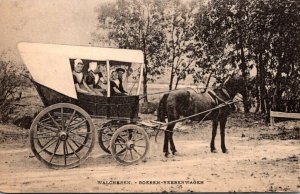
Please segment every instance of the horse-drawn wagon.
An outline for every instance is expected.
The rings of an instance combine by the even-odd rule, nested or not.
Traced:
[[[50,167],[57,168],[71,168],[80,165],[89,155],[93,148],[95,140],[95,127],[93,120],[104,118],[109,120],[97,129],[99,146],[106,152],[110,153],[119,163],[127,165],[139,162],[145,158],[149,148],[149,138],[146,129],[157,130],[157,135],[160,130],[165,131],[164,145],[163,150],[167,157],[169,153],[169,143],[173,155],[177,151],[172,137],[174,127],[176,123],[186,119],[201,121],[209,119],[213,120],[213,130],[211,144],[211,151],[216,152],[214,141],[216,134],[218,123],[220,123],[221,133],[221,146],[223,153],[227,152],[225,145],[225,126],[227,117],[230,112],[230,105],[236,102],[233,98],[238,93],[245,95],[246,81],[240,76],[229,76],[226,82],[220,87],[205,93],[197,93],[196,91],[187,89],[178,91],[170,91],[165,94],[159,103],[158,114],[158,121],[144,122],[138,116],[140,93],[144,60],[143,53],[137,50],[92,47],[31,43],[20,43],[18,47],[22,58],[32,76],[32,80],[45,107],[33,120],[30,131],[30,142],[32,151],[38,159]],[[79,59],[84,66],[95,62],[101,71],[101,76],[106,77],[107,84],[102,85],[101,95],[88,94],[77,91],[72,72],[76,71],[76,63]],[[128,95],[112,95],[111,85],[109,81],[112,73],[121,67],[127,75],[124,82],[127,86]],[[163,123],[166,115],[169,122]],[[82,71],[88,71],[85,66]],[[132,81],[127,82],[130,76]],[[122,79],[117,83],[122,84]],[[163,129],[164,125],[168,128]]]

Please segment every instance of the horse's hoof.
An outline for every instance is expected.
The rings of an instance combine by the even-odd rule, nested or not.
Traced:
[[[169,152],[165,152],[164,154],[165,158],[169,158],[168,157],[170,153]]]
[[[229,150],[227,149],[222,149],[222,152],[228,154],[229,152]]]
[[[213,149],[212,148],[211,153],[217,153],[217,149]]]

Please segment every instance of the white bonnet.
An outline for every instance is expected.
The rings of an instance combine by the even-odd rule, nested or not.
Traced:
[[[74,62],[74,67],[77,68],[77,66],[79,63],[83,64],[82,60],[80,59],[76,59]]]
[[[97,62],[90,62],[89,65],[88,71],[93,71],[97,69]]]

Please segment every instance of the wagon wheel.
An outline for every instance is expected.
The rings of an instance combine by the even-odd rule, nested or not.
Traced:
[[[117,129],[121,126],[126,124],[128,122],[120,122],[116,121],[112,120],[114,121],[110,121],[102,125],[102,128],[98,130],[98,142],[103,151],[110,154],[111,153],[110,148],[110,142],[113,135]]]
[[[40,123],[43,123],[38,125],[41,127],[56,127],[51,118],[48,114],[46,114],[40,119]],[[54,110],[52,117],[57,123],[61,123],[62,121],[61,117],[62,118],[66,119],[71,115],[68,113],[63,113],[55,111]],[[82,149],[89,139],[90,138],[89,136],[85,136],[84,142],[77,147],[76,146],[76,150],[69,150],[70,151],[66,154],[69,155],[74,154],[74,151],[77,152],[78,152]],[[54,154],[54,156],[64,156],[64,153],[60,153],[54,152],[48,148],[47,148],[43,150],[45,151],[44,152],[50,155]],[[42,138],[37,138],[37,142],[36,142],[40,147],[41,148],[45,146],[45,142],[41,141],[45,138],[44,137]],[[73,116],[73,121],[70,125],[71,127],[75,125],[76,124],[75,122],[76,120],[78,124],[81,121],[80,118],[78,123],[78,117],[75,112],[74,118]],[[47,132],[47,128],[40,128],[40,132],[43,133],[52,133],[49,131]],[[67,109],[66,108],[62,109],[66,112]],[[81,133],[80,135],[83,137],[84,137]],[[46,137],[45,137],[46,139],[48,138]]]
[[[60,103],[48,107],[41,111],[34,120],[31,126],[30,133],[30,140],[31,148],[35,156],[41,161],[50,167],[59,168],[65,168],[63,167],[72,168],[78,166],[87,158],[93,147],[95,139],[94,132],[94,127],[90,116],[81,108],[75,105],[66,103]]]
[[[121,164],[128,165],[136,163],[144,159],[148,152],[149,148],[149,139],[147,134],[144,129],[136,125],[126,125],[121,127],[116,131],[112,137],[111,144],[111,148],[112,156]]]

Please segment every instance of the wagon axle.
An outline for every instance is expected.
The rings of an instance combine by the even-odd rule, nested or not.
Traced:
[[[135,145],[133,141],[131,140],[130,140],[126,142],[126,148],[130,150],[134,148]]]
[[[66,141],[68,137],[68,136],[67,132],[63,131],[60,131],[58,134],[60,140],[62,141]]]

